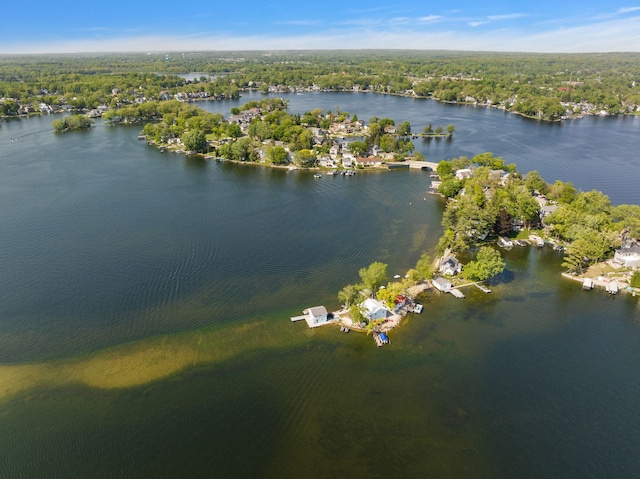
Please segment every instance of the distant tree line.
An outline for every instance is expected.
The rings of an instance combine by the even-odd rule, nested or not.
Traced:
[[[209,97],[236,98],[243,89],[251,88],[263,91],[287,91],[304,88],[334,91],[366,91],[434,98],[446,101],[489,104],[535,118],[558,119],[567,112],[602,111],[612,114],[637,113],[640,102],[640,53],[590,54],[545,54],[409,51],[285,51],[266,55],[261,52],[195,52],[178,55],[142,54],[62,55],[0,55],[0,114],[7,116],[19,114],[14,105],[32,102],[52,105],[65,103],[79,110],[102,104],[113,107],[146,99],[159,99],[164,94],[205,94]],[[199,78],[187,81],[177,73],[203,72]]]

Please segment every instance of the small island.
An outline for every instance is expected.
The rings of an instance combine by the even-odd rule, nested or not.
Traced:
[[[78,115],[65,116],[61,119],[57,119],[52,122],[52,126],[56,133],[62,133],[70,131],[81,130],[90,128],[94,122],[93,120],[82,114],[76,114]]]

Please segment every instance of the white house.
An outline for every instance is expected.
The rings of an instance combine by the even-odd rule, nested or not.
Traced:
[[[471,169],[465,168],[464,169],[460,169],[456,170],[455,175],[457,179],[461,180],[472,177],[473,173]]]
[[[345,157],[343,155],[342,162],[343,167],[348,168],[352,167],[354,163],[354,159],[352,155]]]
[[[634,243],[634,245],[626,247],[621,248],[615,251],[614,257],[614,261],[626,267],[633,268],[640,266],[640,245]]]
[[[377,145],[373,145],[370,150],[370,155],[373,156],[378,156],[384,151]]]
[[[358,166],[367,167],[378,167],[382,165],[383,161],[381,158],[377,157],[373,157],[363,158],[362,157],[355,159],[354,163]]]
[[[352,164],[355,159],[355,156],[351,153],[343,150],[342,161],[344,165],[345,160],[349,162],[350,160],[351,164]]]
[[[325,155],[320,155],[322,156],[318,156],[317,160],[319,166],[327,168],[334,168],[336,165],[336,161],[330,157]]]
[[[462,271],[462,266],[456,258],[452,256],[449,256],[445,258],[444,257],[441,263],[439,269],[440,272],[446,275],[452,276]]]
[[[367,298],[362,304],[363,314],[370,320],[383,319],[387,317],[389,311],[387,307],[380,301],[376,299],[371,298]]]
[[[442,292],[447,293],[451,291],[452,284],[449,281],[442,277],[436,277],[432,282],[435,288]]]
[[[316,325],[320,325],[328,321],[328,314],[326,308],[323,306],[316,306],[307,309],[303,311],[307,317],[307,322],[310,327],[312,327]]]

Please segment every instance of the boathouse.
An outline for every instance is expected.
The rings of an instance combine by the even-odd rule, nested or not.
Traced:
[[[311,328],[312,325],[320,325],[326,323],[328,320],[328,312],[324,306],[315,306],[307,309],[303,311],[307,317],[307,322]]]
[[[438,277],[432,280],[432,282],[433,286],[440,291],[446,293],[450,292],[452,285],[448,280],[442,277]]]

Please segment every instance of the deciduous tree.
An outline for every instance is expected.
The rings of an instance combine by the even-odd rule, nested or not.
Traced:
[[[373,295],[380,286],[386,282],[388,278],[387,271],[387,264],[379,262],[373,262],[367,267],[359,269],[359,274],[363,287],[369,290]]]
[[[465,275],[470,279],[478,281],[484,281],[501,273],[504,269],[506,265],[502,259],[500,253],[492,247],[484,246],[479,249],[475,260],[468,263],[465,267]]]

